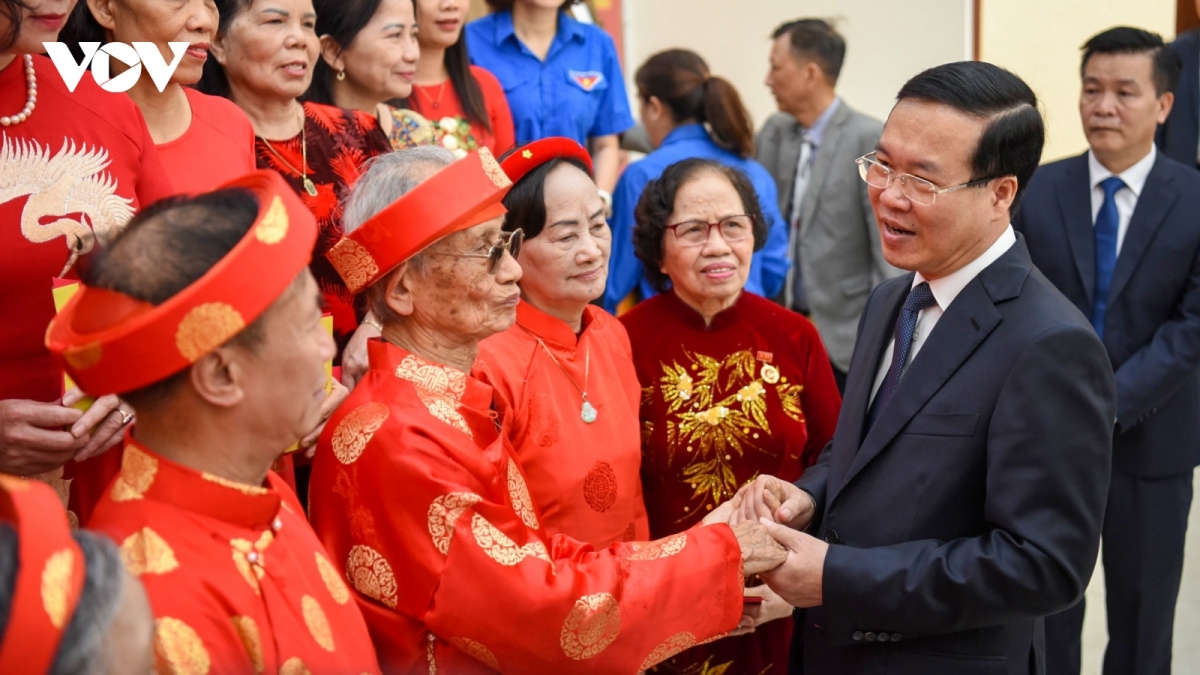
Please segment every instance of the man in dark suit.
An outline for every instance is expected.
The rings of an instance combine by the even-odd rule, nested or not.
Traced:
[[[1200,240],[1200,173],[1155,151],[1154,130],[1171,109],[1172,93],[1180,72],[1179,57],[1156,35],[1133,28],[1116,28],[1095,36],[1084,47],[1080,111],[1090,150],[1082,155],[1039,168],[1013,222],[1026,239],[1034,264],[1085,314],[1103,341],[1115,372],[1118,408],[1113,445],[1113,470],[1102,536],[1109,639],[1103,670],[1109,675],[1170,674],[1173,619],[1182,570],[1187,519],[1192,498],[1192,470],[1200,461]],[[1083,602],[1046,622],[1048,663],[1052,675],[1079,675]]]
[[[1182,58],[1182,71],[1179,83],[1174,90],[1175,100],[1170,116],[1158,130],[1158,146],[1168,156],[1188,166],[1200,167],[1200,28],[1194,28],[1178,35],[1170,47]],[[1196,0],[1196,11],[1200,14],[1200,0]]]
[[[1010,214],[1040,159],[1045,131],[1034,94],[1020,78],[989,63],[963,62],[938,66],[913,78],[901,90],[876,151],[860,160],[888,262],[912,273],[882,283],[870,297],[860,324],[844,402],[833,441],[796,484],[762,476],[739,493],[741,518],[761,518],[791,553],[782,567],[762,576],[772,589],[800,609],[793,648],[793,672],[970,675],[1043,673],[1043,617],[1071,606],[1082,596],[1095,565],[1109,477],[1115,393],[1108,357],[1085,317],[1033,266],[1024,241],[1010,229]]]

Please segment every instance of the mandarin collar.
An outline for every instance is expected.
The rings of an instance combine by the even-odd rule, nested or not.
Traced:
[[[477,358],[470,374],[465,374],[454,368],[424,358],[380,338],[368,341],[369,370],[407,381],[426,392],[449,398],[467,407],[482,411],[491,410],[494,390],[481,377],[485,365]]]
[[[560,10],[558,17],[557,27],[554,42],[564,42],[570,39],[577,38],[582,39],[584,35],[583,24],[575,19],[566,10]],[[495,12],[495,39],[498,44],[511,37],[514,41],[520,42],[515,33],[515,28],[511,9]]]
[[[713,332],[725,329],[739,322],[742,316],[746,291],[741,291],[738,298],[733,305],[715,315],[710,323],[706,324],[704,318],[701,313],[679,298],[675,291],[672,289],[662,294],[668,311],[688,327],[703,332]]]
[[[522,299],[517,308],[517,324],[534,336],[568,349],[576,349],[594,321],[595,312],[603,310],[593,305],[586,306],[582,317],[580,334],[577,336],[567,323],[539,309]]]
[[[274,487],[253,486],[232,481],[204,472],[200,472],[167,459],[135,440],[130,429],[126,436],[121,471],[112,485],[110,495],[117,502],[144,499],[157,501],[237,526],[248,528],[269,527],[278,516],[283,499]]]

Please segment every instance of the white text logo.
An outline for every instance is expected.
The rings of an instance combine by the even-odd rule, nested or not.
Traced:
[[[79,42],[83,55],[83,62],[77,62],[66,44],[58,42],[44,42],[47,53],[70,91],[73,92],[90,64],[94,81],[107,92],[125,92],[134,86],[141,77],[143,65],[159,92],[164,90],[189,46],[187,42],[168,42],[174,59],[168,64],[156,45],[150,42],[135,42],[131,45],[117,42],[103,44],[96,42]],[[129,68],[115,77],[111,76],[111,59],[117,59]]]

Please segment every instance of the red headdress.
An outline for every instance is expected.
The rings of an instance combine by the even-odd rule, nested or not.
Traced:
[[[593,162],[587,150],[574,140],[563,137],[548,137],[528,144],[515,150],[501,161],[501,167],[514,183],[518,182],[528,173],[547,162],[560,158],[576,159],[585,165],[589,174],[593,173]]]
[[[94,396],[132,391],[154,383],[184,369],[204,355],[228,341],[257,319],[281,294],[310,261],[318,230],[313,216],[283,179],[273,171],[256,171],[221,187],[249,189],[259,200],[259,216],[244,238],[215,266],[180,293],[157,306],[111,290],[83,287],[53,321],[47,334],[47,347],[81,389]]]
[[[85,561],[82,551],[71,535],[66,514],[56,493],[44,483],[0,475],[0,520],[9,522],[16,529],[18,544],[18,565],[12,596],[12,603],[6,630],[0,643],[0,673],[46,673],[53,665],[61,638],[69,624],[83,590],[85,575]]]
[[[393,269],[439,239],[505,214],[506,210],[501,202],[513,184],[487,148],[481,148],[437,172],[364,223],[337,243],[326,255],[353,294],[362,291]]]

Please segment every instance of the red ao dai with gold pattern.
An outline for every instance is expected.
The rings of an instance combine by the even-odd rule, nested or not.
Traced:
[[[763,473],[794,481],[814,462],[833,434],[841,402],[828,358],[814,326],[805,318],[756,295],[744,292],[732,307],[716,315],[710,323],[670,291],[642,303],[620,318],[629,334],[642,391],[642,479],[652,537],[661,537],[693,527],[711,509],[733,496],[740,487]],[[783,618],[759,627],[755,633],[722,640],[687,651],[661,664],[651,672],[684,675],[755,675],[787,672],[792,620]]]
[[[736,626],[742,606],[741,555],[732,531],[725,524],[694,528],[664,540],[615,544],[602,550],[562,535],[547,536],[499,417],[493,410],[493,388],[479,379],[479,366],[469,375],[423,359],[378,339],[369,344],[370,371],[331,419],[319,442],[311,486],[311,519],[336,564],[347,571],[386,673],[634,673]]]

